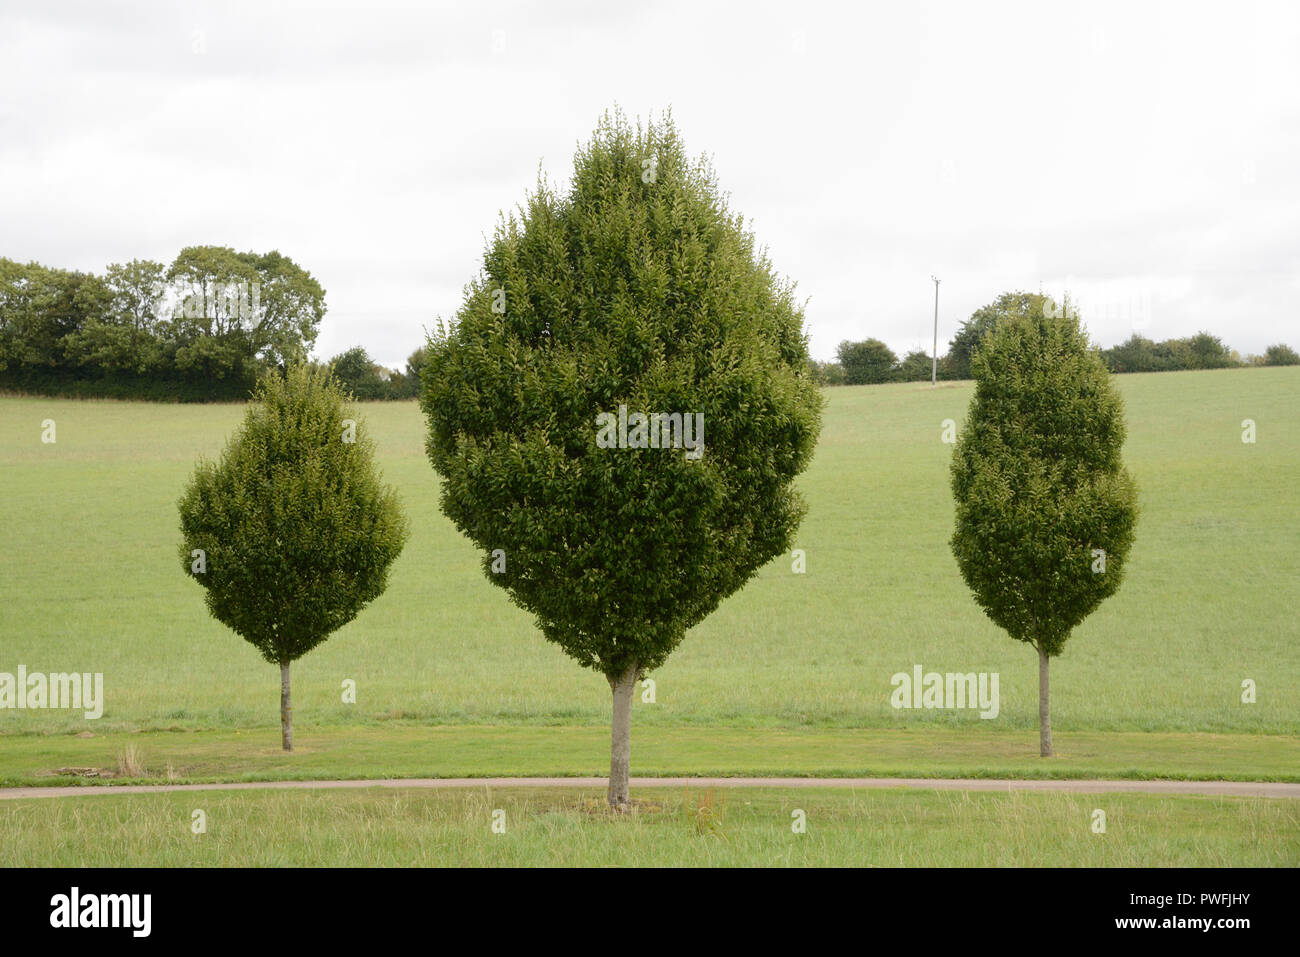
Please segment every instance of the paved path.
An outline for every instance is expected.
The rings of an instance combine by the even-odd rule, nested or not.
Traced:
[[[774,788],[821,788],[830,787],[868,789],[905,787],[942,790],[1063,792],[1076,793],[1135,793],[1216,796],[1253,796],[1300,799],[1300,783],[1154,780],[1032,780],[908,778],[689,777],[633,778],[630,783],[633,788],[763,787]],[[398,788],[429,789],[471,788],[606,788],[608,779],[591,777],[516,777],[512,778],[445,778],[246,782],[174,785],[68,786],[0,788],[0,799],[36,798],[226,790]]]

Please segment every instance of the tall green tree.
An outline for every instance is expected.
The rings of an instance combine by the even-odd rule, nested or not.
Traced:
[[[260,294],[256,299],[248,331],[252,352],[259,358],[271,364],[281,365],[306,356],[316,341],[319,325],[325,313],[325,291],[311,274],[288,257],[274,250],[265,254],[245,253],[240,256],[255,269],[259,276]]]
[[[154,371],[163,371],[158,334],[163,321],[166,266],[145,260],[133,260],[126,264],[109,264],[104,279],[106,296],[99,309],[87,317],[77,332],[65,337],[64,350],[71,364],[95,369],[106,374],[125,372],[141,375]]]
[[[201,461],[179,503],[182,537],[180,557],[184,571],[206,589],[206,603],[211,614],[257,648],[265,659],[280,666],[282,741],[285,751],[293,747],[289,664],[319,644],[385,591],[389,567],[402,550],[408,531],[395,491],[382,483],[373,463],[373,442],[346,412],[343,393],[325,371],[294,363],[284,375],[274,372],[265,377],[240,429],[217,462]]]
[[[128,327],[137,334],[152,334],[157,332],[159,323],[163,320],[163,307],[167,267],[155,261],[133,259],[128,264],[114,263],[107,267],[105,279],[111,293],[111,310],[109,318],[114,323]]]
[[[686,633],[788,546],[805,508],[791,483],[809,460],[820,425],[821,396],[809,375],[801,307],[727,203],[706,160],[690,160],[671,117],[634,128],[616,112],[604,116],[593,137],[575,156],[571,187],[561,195],[542,180],[517,213],[502,218],[452,328],[434,331],[424,368],[421,405],[429,420],[428,454],[440,477],[442,510],[482,549],[484,573],[534,616],[545,638],[607,679],[613,699],[609,804],[627,805],[632,695],[637,680],[664,662]]]
[[[167,271],[167,281],[172,284],[176,297],[171,318],[175,329],[187,337],[210,337],[218,339],[245,339],[246,324],[251,321],[253,287],[259,283],[260,275],[247,256],[237,254],[233,248],[213,246],[191,246],[182,249]]]
[[[1013,638],[1036,648],[1040,667],[1040,750],[1043,757],[1052,755],[1049,684],[1049,660],[1061,653],[1071,633],[1122,581],[1136,521],[1136,488],[1120,460],[1125,431],[1122,403],[1097,353],[1091,349],[1077,319],[1044,302],[1000,318],[983,339],[971,362],[976,386],[965,428],[955,447],[951,470],[957,520],[951,546],[963,576],[986,615]]]
[[[67,365],[70,339],[76,336],[88,322],[108,312],[110,293],[102,278],[94,274],[46,267],[36,262],[24,264],[0,258],[0,369],[25,367],[51,370]]]
[[[305,270],[276,250],[262,255],[251,252],[239,253],[230,247],[196,246],[183,248],[167,271],[167,280],[172,283],[176,294],[172,317],[173,330],[186,349],[199,339],[212,339],[236,353],[242,362],[256,361],[279,366],[305,357],[316,340],[319,324],[325,313],[325,292],[318,282]],[[205,356],[220,351],[206,346]],[[183,354],[177,362],[187,364]]]

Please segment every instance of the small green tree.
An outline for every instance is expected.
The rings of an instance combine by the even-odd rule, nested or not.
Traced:
[[[884,383],[890,381],[894,368],[897,363],[897,357],[886,344],[876,339],[869,339],[859,342],[842,341],[837,350],[837,358],[844,371],[846,382],[851,385]]]
[[[273,372],[264,379],[242,425],[217,462],[201,461],[179,503],[182,537],[180,556],[184,570],[206,589],[206,602],[211,614],[257,648],[266,660],[280,665],[282,740],[284,750],[293,750],[289,665],[353,618],[385,589],[388,570],[403,548],[408,529],[394,490],[382,484],[373,464],[373,443],[345,413],[344,395],[326,371],[295,363],[282,375]]]
[[[1040,750],[1043,757],[1052,755],[1049,694],[1049,660],[1060,654],[1073,628],[1120,586],[1136,520],[1136,489],[1120,460],[1125,431],[1122,404],[1097,353],[1090,349],[1076,317],[1040,305],[1000,319],[985,336],[971,363],[977,386],[966,425],[954,451],[951,470],[957,522],[951,545],[963,577],[988,617],[1015,638],[1036,647],[1040,665]]]
[[[589,144],[576,155],[570,192],[558,196],[543,180],[521,211],[500,224],[451,330],[434,332],[423,372],[421,404],[430,422],[429,456],[440,477],[442,510],[481,548],[488,580],[507,589],[515,603],[534,614],[543,634],[581,664],[605,675],[613,696],[609,804],[628,804],[631,705],[635,682],[666,659],[689,630],[788,546],[805,508],[791,483],[809,459],[820,425],[821,396],[809,373],[801,309],[726,203],[705,160],[690,162],[671,118],[632,130],[620,114],[606,115]]]

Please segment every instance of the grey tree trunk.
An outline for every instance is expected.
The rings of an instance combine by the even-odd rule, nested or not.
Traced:
[[[1049,668],[1050,658],[1039,646],[1039,713],[1040,735],[1040,756],[1049,757],[1053,755],[1053,751],[1050,719]]]
[[[608,803],[613,808],[626,807],[629,803],[631,707],[638,669],[634,662],[620,678],[608,678],[611,687],[613,700],[610,778],[609,776]]]
[[[290,662],[286,660],[280,663],[281,671],[281,706],[282,740],[283,751],[293,751],[293,739],[292,716],[290,689]]]

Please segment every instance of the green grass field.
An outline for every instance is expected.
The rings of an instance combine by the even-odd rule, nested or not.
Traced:
[[[637,811],[617,818],[606,810],[603,792],[535,789],[442,791],[396,790],[176,793],[0,802],[0,844],[12,866],[753,866],[1297,866],[1300,862],[1300,802],[1268,799],[1001,793],[768,789],[637,791]],[[207,831],[196,835],[191,829],[195,809],[205,812]],[[1106,833],[1092,833],[1093,811],[1105,811]],[[795,810],[804,811],[806,832],[792,831]],[[492,832],[492,813],[503,811],[504,834]]]
[[[1047,762],[1038,757],[1035,732],[1000,732],[977,729],[715,728],[653,725],[634,734],[633,759],[637,775],[849,777],[853,776],[1243,780],[1300,782],[1300,739],[1295,736],[1142,732],[1063,732],[1056,736],[1056,756]],[[602,776],[608,772],[609,729],[597,726],[445,725],[432,727],[401,723],[352,727],[319,727],[287,753],[281,749],[278,729],[139,734],[123,732],[86,738],[61,735],[27,735],[6,737],[0,762],[0,786],[437,777],[558,776]]]
[[[1004,736],[1032,758],[1037,698],[1036,656],[989,623],[968,596],[947,546],[952,514],[941,422],[964,419],[970,383],[832,389],[818,453],[800,483],[810,506],[797,545],[807,553],[807,574],[792,574],[789,556],[774,561],[690,635],[655,679],[657,702],[634,706],[634,769],[651,729],[730,729],[759,743],[748,769],[839,766],[838,757],[818,757],[819,729],[924,730]],[[1286,776],[1297,771],[1293,736],[1300,728],[1300,654],[1295,643],[1300,501],[1300,368],[1117,376],[1129,413],[1127,461],[1140,486],[1142,513],[1126,582],[1076,633],[1053,669],[1053,726],[1059,732],[1199,732],[1275,736],[1276,760],[1260,762],[1256,747],[1217,749],[1213,767],[1193,761],[1206,776]],[[107,702],[102,720],[88,721],[68,711],[0,710],[0,735],[59,735],[39,742],[52,768],[87,760],[112,766],[118,732],[172,729],[250,732],[278,726],[278,675],[249,646],[207,615],[200,590],[178,568],[176,501],[198,455],[215,455],[242,416],[238,405],[184,406],[10,397],[0,399],[0,460],[4,477],[0,587],[0,671],[103,671]],[[478,556],[438,510],[436,479],[423,454],[422,418],[413,402],[361,406],[387,479],[399,488],[413,531],[382,598],[293,667],[298,747],[339,740],[358,727],[383,767],[386,731],[442,725],[495,734],[502,728],[583,728],[595,751],[574,761],[591,770],[607,757],[608,688],[603,678],[571,663],[481,574]],[[999,671],[1002,710],[994,721],[965,712],[892,710],[890,676],[920,663],[929,671]],[[811,757],[762,759],[761,741],[778,729],[803,732]],[[0,746],[0,780],[30,779],[32,749],[15,737]],[[675,771],[717,768],[687,749]],[[1258,686],[1258,703],[1241,704],[1241,682],[1250,677]],[[340,703],[341,682],[357,681],[357,705]],[[43,419],[56,420],[57,443],[41,443]],[[1240,441],[1245,418],[1257,422],[1256,444]],[[912,771],[925,772],[929,758],[921,748]],[[1157,752],[1150,767],[1178,768]]]

